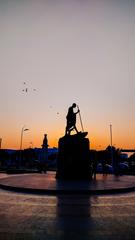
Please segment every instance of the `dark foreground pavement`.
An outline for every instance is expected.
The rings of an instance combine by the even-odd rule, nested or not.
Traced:
[[[78,195],[80,194],[50,196],[46,195],[25,194],[0,190],[0,240],[135,240],[135,192],[130,193],[109,195]]]
[[[49,172],[46,174],[42,174],[38,173],[34,174],[22,174],[12,175],[0,174],[0,187],[7,190],[11,190],[25,192],[33,193],[56,194],[83,194],[112,193],[123,192],[128,191],[135,190],[135,176],[129,176],[125,175],[121,176],[107,175],[97,174],[96,179],[88,180],[69,180],[56,180],[55,176],[55,172]]]
[[[96,180],[90,182],[86,181],[56,181],[54,173],[49,173],[47,174],[30,174],[9,176],[5,174],[0,174],[0,184],[6,187],[10,190],[23,190],[23,188],[27,188],[27,193],[16,192],[14,191],[0,190],[0,240],[76,240],[135,240],[135,192],[127,193],[118,193],[118,189],[123,191],[127,191],[133,190],[135,182],[135,177],[127,176],[114,177],[110,175],[106,176],[98,175]],[[32,189],[36,189],[35,194],[31,194]],[[51,191],[52,195],[47,195],[48,189]],[[114,192],[118,194],[109,194],[110,190]],[[100,191],[101,195],[97,194],[99,189]],[[65,194],[61,194],[65,190]],[[36,194],[38,193],[46,193],[44,194]],[[88,193],[96,193],[93,195]]]

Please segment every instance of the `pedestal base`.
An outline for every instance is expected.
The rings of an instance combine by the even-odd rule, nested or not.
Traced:
[[[57,167],[56,178],[59,179],[91,179],[91,172],[89,148],[89,139],[84,137],[87,134],[82,134],[78,133],[80,134],[70,135],[66,135],[63,137],[59,139],[59,144],[58,148],[59,148],[58,152]]]

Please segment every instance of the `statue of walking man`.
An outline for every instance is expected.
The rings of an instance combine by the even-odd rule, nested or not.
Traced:
[[[79,107],[77,112],[74,112],[74,107],[75,109],[77,105],[75,104],[77,103],[73,103],[72,106],[69,107],[67,117],[66,115],[67,123],[66,130],[65,134],[68,135],[66,134],[70,135],[70,132],[75,129],[77,134],[78,132],[78,131],[76,127],[76,114],[79,113],[80,109],[79,111]]]

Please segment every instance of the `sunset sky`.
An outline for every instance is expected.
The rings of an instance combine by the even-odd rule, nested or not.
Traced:
[[[34,147],[40,147],[43,139],[44,133],[48,133],[48,139],[50,147],[57,146],[58,139],[65,134],[66,116],[68,108],[75,101],[80,107],[84,130],[89,132],[88,136],[90,140],[91,148],[103,149],[110,144],[110,131],[109,127],[112,123],[113,139],[113,144],[119,148],[135,148],[135,40],[135,1],[129,0],[40,0],[0,0],[0,110],[1,114],[0,119],[0,138],[2,138],[2,148],[11,148],[18,149],[20,146],[20,140],[21,130],[24,125],[30,130],[23,134],[23,148],[27,148],[31,145]],[[78,130],[81,131],[80,121],[78,116],[77,121]]]

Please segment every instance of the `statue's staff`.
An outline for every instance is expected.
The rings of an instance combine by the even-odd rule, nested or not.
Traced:
[[[82,129],[83,133],[84,131],[82,120],[80,110],[78,105],[77,104],[79,116]]]

